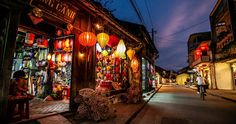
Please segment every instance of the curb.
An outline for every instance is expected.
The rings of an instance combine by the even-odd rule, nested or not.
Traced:
[[[206,94],[210,95],[221,98],[222,99],[230,101],[236,103],[236,100],[229,98],[219,95],[212,93],[207,92]],[[196,90],[196,89],[189,87],[188,86],[189,89]]]
[[[132,114],[129,118],[125,123],[125,124],[129,124],[137,115],[145,106],[150,100],[159,90],[162,86],[162,84],[151,96],[138,110]]]
[[[226,100],[236,103],[236,100],[222,96],[216,94],[208,93],[207,94],[214,96],[219,97]]]

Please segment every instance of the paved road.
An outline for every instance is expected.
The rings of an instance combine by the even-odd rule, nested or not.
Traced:
[[[168,86],[166,85],[161,88],[158,93],[156,93],[150,101],[136,117],[130,124],[236,124],[236,103],[224,100],[220,98],[208,95],[205,101],[201,100],[194,90],[187,88],[176,86]]]

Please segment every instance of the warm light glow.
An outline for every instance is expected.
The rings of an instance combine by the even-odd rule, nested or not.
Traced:
[[[102,54],[104,57],[108,55],[108,54],[107,50],[103,50],[102,53]]]
[[[100,29],[102,27],[98,24],[95,25],[97,29]]]
[[[127,53],[127,57],[128,56],[131,61],[132,59],[133,58],[135,54],[135,50],[131,49],[130,49],[125,53]]]
[[[79,57],[82,58],[86,55],[85,54],[80,52],[79,53]]]
[[[137,58],[133,58],[131,61],[131,67],[133,71],[134,72],[138,72],[139,68],[139,60],[138,62]]]
[[[117,45],[117,50],[120,56],[122,56],[122,54],[126,51],[126,47],[123,40],[121,39],[119,42],[118,47]]]
[[[97,40],[101,48],[104,48],[107,44],[109,40],[109,35],[105,33],[99,33],[97,36]]]
[[[50,54],[48,54],[47,59],[50,61],[52,59],[52,55]]]
[[[64,43],[64,47],[68,48],[69,46],[70,48],[70,42],[69,38],[67,38]]]
[[[57,62],[61,62],[62,58],[61,60],[61,54],[57,54]]]

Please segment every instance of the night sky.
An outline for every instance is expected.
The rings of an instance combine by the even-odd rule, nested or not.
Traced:
[[[118,19],[145,25],[150,33],[152,28],[156,29],[155,38],[155,44],[159,52],[159,57],[156,62],[156,65],[169,70],[173,70],[177,71],[182,68],[188,66],[187,59],[187,42],[189,35],[194,33],[201,32],[210,31],[210,27],[209,16],[217,0],[135,0],[138,10],[141,14],[141,19],[139,18],[132,5],[130,0],[101,0],[101,2],[108,10],[112,11],[113,15]]]

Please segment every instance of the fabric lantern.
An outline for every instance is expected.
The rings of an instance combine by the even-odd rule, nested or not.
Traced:
[[[115,35],[110,35],[109,38],[109,40],[107,44],[109,47],[113,47],[118,45],[119,41],[119,38]]]
[[[30,33],[26,33],[25,42],[26,44],[31,45],[34,43],[35,35],[36,34]]]
[[[70,46],[70,41],[68,37],[64,42],[64,46],[65,48],[69,48]]]
[[[52,55],[50,54],[48,54],[47,59],[50,61],[52,59]]]
[[[104,48],[107,44],[109,40],[109,35],[105,33],[99,33],[97,36],[97,40],[101,48]]]
[[[127,57],[128,56],[131,61],[132,59],[133,58],[135,54],[135,50],[131,49],[130,49],[125,53],[127,53]]]
[[[72,37],[70,40],[70,45],[71,49],[73,47],[73,43],[74,41]]]
[[[138,58],[133,58],[131,61],[131,67],[133,71],[134,72],[138,72],[139,68],[139,63],[137,59]]]
[[[119,54],[117,50],[114,51],[114,56],[115,58],[119,58]]]
[[[122,56],[122,54],[126,51],[126,47],[123,40],[121,39],[119,42],[118,47],[117,45],[117,50],[120,56]]]
[[[126,55],[127,54],[123,53],[119,56],[123,59],[126,59]]]
[[[96,48],[98,52],[102,52],[102,49],[98,43],[96,43]]]
[[[108,55],[108,54],[107,50],[103,50],[102,53],[102,54],[104,57]]]
[[[52,56],[52,59],[51,60],[55,62],[56,56],[54,53]]]
[[[71,62],[72,60],[72,54],[69,54],[68,57],[68,61]]]
[[[58,43],[58,49],[62,49],[63,42],[61,41],[63,40],[59,40]]]
[[[84,46],[91,46],[95,45],[96,41],[96,35],[94,33],[90,32],[84,32],[80,34],[79,37],[79,43]]]
[[[62,58],[61,60],[62,57],[61,54],[57,54],[57,62],[61,62]]]
[[[69,58],[68,52],[67,54],[66,52],[63,56],[64,61],[67,62],[68,62]]]

